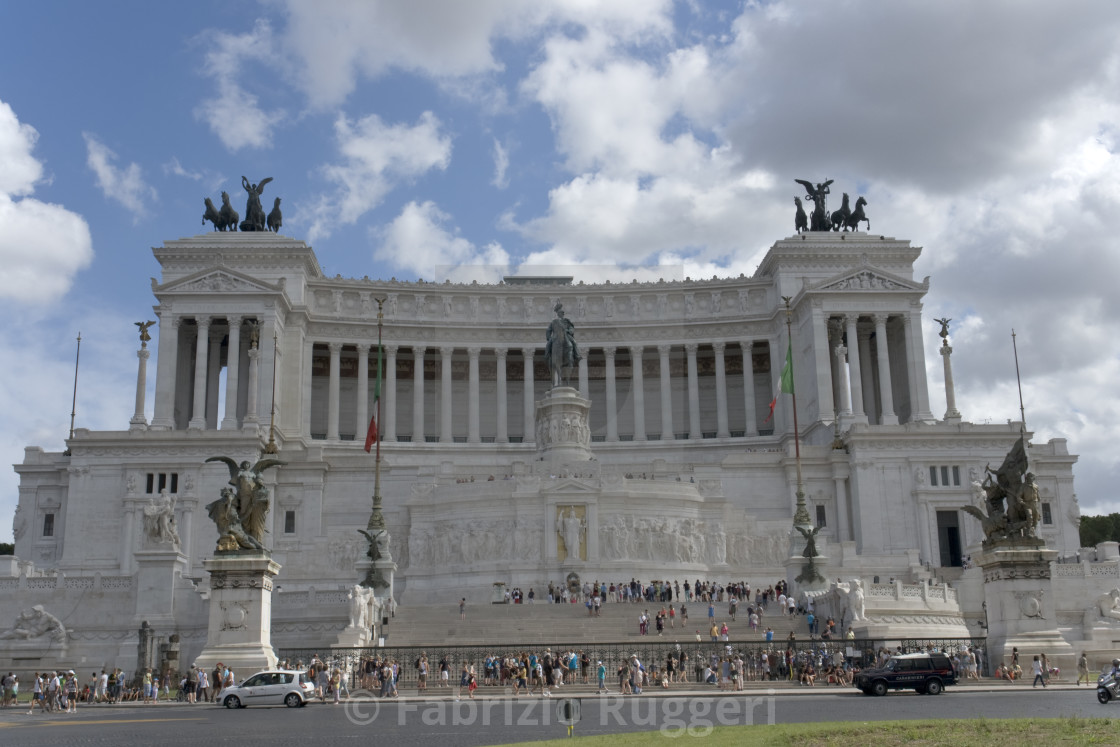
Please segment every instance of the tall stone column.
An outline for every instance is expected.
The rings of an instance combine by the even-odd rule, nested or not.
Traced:
[[[726,372],[724,355],[726,343],[722,341],[712,342],[715,358],[716,398],[717,420],[717,437],[722,438],[730,437],[727,412],[727,397]]]
[[[914,357],[913,332],[909,315],[903,315],[902,320],[903,340],[907,363],[907,390],[910,411],[907,419],[911,422],[921,421],[919,399],[917,383],[919,370],[922,372],[924,379],[924,361],[920,369],[916,368],[917,362]]]
[[[383,423],[379,423],[379,438],[386,442],[396,442],[397,390],[396,372],[398,345],[384,345],[384,365],[382,397],[382,417]]]
[[[495,353],[497,361],[496,372],[496,443],[508,443],[508,413],[507,390],[507,377],[506,364],[508,352],[506,348],[496,348]]]
[[[618,441],[617,412],[617,400],[615,362],[616,347],[606,345],[603,349],[605,358],[606,380],[605,384],[607,429],[606,441]]]
[[[468,347],[469,365],[468,388],[468,443],[480,443],[479,404],[479,359],[481,351],[480,347]]]
[[[851,400],[851,389],[848,377],[848,368],[846,360],[847,353],[847,349],[843,344],[839,344],[834,348],[834,353],[836,361],[836,369],[838,376],[840,400],[839,415],[843,418],[850,419],[852,413]]]
[[[314,341],[306,338],[303,342],[304,349],[303,362],[305,374],[301,380],[302,395],[303,423],[302,430],[305,438],[311,439],[311,426],[313,379],[314,363]]]
[[[665,441],[674,439],[672,403],[670,360],[671,345],[664,344],[658,346],[661,403],[661,440]]]
[[[121,574],[129,576],[132,572],[132,556],[134,549],[134,524],[135,514],[138,508],[139,498],[133,496],[125,499],[124,505],[121,540],[119,546],[119,554],[118,561]]]
[[[164,311],[159,317],[159,333],[156,386],[153,418],[150,426],[152,430],[174,430],[174,404],[177,388],[176,372],[178,364],[179,331],[181,324],[181,318]]]
[[[584,354],[578,364],[578,389],[580,396],[585,399],[589,399],[588,369],[587,358]]]
[[[524,364],[523,382],[524,386],[523,401],[524,405],[523,432],[523,442],[531,442],[535,440],[535,405],[534,360],[535,348],[527,347],[522,349]]]
[[[207,359],[209,347],[209,332],[211,319],[199,317],[196,321],[197,334],[196,345],[196,355],[194,377],[194,389],[192,417],[187,427],[192,430],[206,430],[206,412],[207,374],[208,370]]]
[[[745,425],[745,437],[753,437],[758,435],[758,429],[755,396],[755,386],[753,366],[753,341],[745,339],[740,341],[743,361],[743,378]]]
[[[240,331],[242,323],[242,316],[227,316],[228,332],[227,359],[225,411],[221,426],[222,430],[231,429],[236,430],[239,426],[237,418],[237,409],[239,397],[239,370],[241,345],[240,340]]]
[[[424,443],[426,439],[424,419],[424,360],[425,348],[414,344],[412,348],[414,361],[413,382],[413,418],[412,439],[413,443]]]
[[[340,355],[342,347],[342,342],[328,342],[329,356],[328,414],[327,433],[327,440],[338,441],[340,437],[339,421],[340,415]]]
[[[858,360],[861,366],[866,363],[867,368],[862,370],[866,372],[861,377],[860,387],[862,394],[865,416],[869,419],[875,407],[875,390],[873,368],[874,363],[871,353],[870,340],[871,330],[865,328],[857,331],[858,351]]]
[[[439,348],[441,359],[441,369],[440,434],[439,439],[441,443],[450,443],[454,441],[452,429],[452,356],[455,349],[450,346],[444,346]]]
[[[145,416],[146,378],[147,362],[151,352],[146,348],[146,342],[141,342],[141,349],[137,351],[138,363],[138,369],[135,399],[135,412],[130,421],[130,431],[142,431],[147,429],[147,421]]]
[[[697,440],[702,438],[699,405],[699,395],[697,361],[697,353],[698,345],[694,343],[687,343],[685,347],[687,358],[687,384],[689,415],[689,440]]]
[[[924,341],[921,332],[921,316],[920,305],[915,303],[912,307],[911,312],[904,317],[909,353],[912,363],[909,367],[912,386],[912,419],[927,421],[934,420],[930,406],[927,379],[925,373]]]
[[[221,366],[221,335],[211,335],[209,346],[209,353],[207,370],[206,409],[206,428],[218,429],[219,421],[218,405],[219,401],[219,386]]]
[[[255,346],[248,349],[249,370],[246,413],[242,427],[246,430],[256,429],[259,423],[259,365],[260,350]]]
[[[943,358],[943,367],[947,409],[944,418],[947,421],[959,421],[961,418],[961,413],[957,410],[955,402],[955,389],[951,365],[951,354],[953,350],[949,344],[946,336],[940,349],[940,353]]]
[[[356,425],[355,430],[355,440],[363,442],[370,424],[369,401],[369,360],[370,344],[357,344],[358,360],[358,369],[355,414]],[[383,428],[383,423],[378,423],[379,430]],[[381,439],[381,432],[377,435]]]
[[[815,375],[817,392],[818,419],[832,419],[835,415],[835,400],[833,394],[834,382],[832,366],[834,361],[829,343],[830,332],[828,315],[821,309],[814,305],[811,309],[813,348],[813,365],[816,371]]]
[[[631,346],[630,351],[632,363],[632,399],[634,407],[634,433],[633,437],[635,441],[647,441],[645,418],[643,360],[644,347],[640,346]]]
[[[848,366],[850,382],[850,397],[853,422],[866,422],[866,415],[864,410],[863,387],[860,356],[861,352],[857,331],[858,315],[846,315],[844,319],[846,331],[847,346],[850,352],[848,359]]]
[[[880,406],[880,423],[886,425],[898,424],[898,419],[893,409],[893,393],[891,379],[886,328],[887,314],[878,314],[873,317],[875,326],[877,358],[879,378]]]
[[[840,542],[851,540],[848,519],[848,502],[846,481],[844,477],[834,474],[834,489],[837,520],[837,534],[836,539]]]

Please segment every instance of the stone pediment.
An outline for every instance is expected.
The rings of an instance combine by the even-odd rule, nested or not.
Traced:
[[[818,291],[923,291],[928,290],[928,277],[920,284],[892,274],[865,265],[859,268],[816,284],[809,290]]]
[[[573,478],[559,478],[541,485],[541,492],[550,493],[563,493],[567,494],[580,493],[590,494],[599,492],[598,486],[589,484],[587,482]]]
[[[225,268],[218,268],[205,270],[160,286],[153,277],[152,282],[152,291],[158,293],[275,293],[281,290],[280,286],[265,283],[236,271]]]

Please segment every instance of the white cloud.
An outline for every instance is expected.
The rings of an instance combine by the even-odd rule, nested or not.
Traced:
[[[14,112],[7,103],[0,101],[0,164],[4,164],[0,171],[0,193],[15,196],[30,194],[34,189],[34,185],[42,178],[42,164],[31,155],[38,138],[38,133],[32,126],[20,123]]]
[[[468,3],[437,0],[414,0],[410,2],[368,2],[364,0],[339,0],[328,4],[306,0],[287,0],[288,19],[284,42],[294,55],[293,74],[314,107],[328,107],[340,104],[354,89],[360,77],[375,78],[392,69],[414,72],[436,79],[453,79],[499,72],[504,64],[494,56],[493,41],[499,38],[521,40],[545,28],[573,26],[605,30],[625,40],[670,32],[670,0],[617,0],[607,3],[593,3],[582,0],[552,0],[526,3],[519,0],[478,0]]]
[[[216,90],[212,96],[196,108],[195,115],[207,123],[229,151],[236,152],[243,148],[266,148],[271,146],[273,129],[286,117],[282,109],[266,111],[259,104],[258,96],[246,90],[237,82],[244,74],[243,66],[245,61],[269,61],[274,52],[271,28],[265,21],[258,21],[251,32],[239,36],[218,31],[212,35],[212,45],[205,57],[204,72],[214,80]]]
[[[332,225],[353,223],[375,206],[401,181],[416,178],[433,169],[446,169],[451,159],[451,138],[441,132],[441,122],[430,112],[424,112],[413,127],[405,124],[387,125],[377,115],[370,115],[356,122],[341,117],[336,121],[335,130],[340,152],[346,161],[324,167],[322,171],[327,179],[338,187],[334,194],[323,197],[312,212],[314,216],[309,233],[310,240],[329,235]]]
[[[509,182],[507,173],[509,165],[509,153],[507,148],[496,138],[493,141],[494,175],[490,183],[500,189],[504,189],[508,186]]]
[[[98,185],[107,198],[113,199],[134,213],[134,220],[147,210],[147,203],[157,199],[156,190],[144,182],[139,165],[134,162],[122,169],[114,165],[118,155],[89,133],[83,133],[87,148],[87,164],[97,177]]]
[[[379,232],[380,244],[374,252],[374,258],[414,272],[419,276],[435,280],[451,279],[457,282],[476,280],[483,282],[496,282],[509,271],[510,257],[500,245],[492,243],[480,249],[466,239],[444,227],[451,217],[440,210],[432,201],[420,203],[410,201],[393,221]]]
[[[91,262],[93,254],[89,228],[83,217],[58,205],[45,203],[30,197],[12,198],[31,194],[42,173],[42,165],[32,154],[38,135],[30,125],[21,124],[9,105],[0,100],[0,161],[5,165],[0,171],[0,298],[27,304],[48,305],[58,300],[69,289],[76,273]]]

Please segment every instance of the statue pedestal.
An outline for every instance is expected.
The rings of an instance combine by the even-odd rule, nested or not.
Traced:
[[[1051,580],[1051,563],[1058,557],[1056,551],[1034,546],[1042,542],[1029,539],[1019,546],[1008,544],[987,547],[974,559],[983,570],[985,599],[987,613],[989,657],[994,664],[1002,660],[1009,661],[1013,646],[1020,649],[1020,662],[1026,672],[1032,656],[1043,652],[1050,656],[1072,655],[1072,648],[1058,631]]]
[[[176,625],[174,602],[178,579],[187,567],[187,558],[180,550],[169,547],[165,549],[135,550],[134,555],[137,565],[134,624],[138,625],[145,621],[149,622],[152,627],[159,630],[174,629]]]
[[[355,567],[362,575],[362,586],[373,589],[376,597],[380,599],[392,599],[394,579],[397,564],[391,560],[372,560],[364,558],[355,562]]]
[[[187,664],[198,664],[209,671],[218,661],[231,667],[241,676],[276,666],[277,659],[270,640],[272,581],[282,567],[265,552],[242,552],[217,555],[202,562],[210,576],[210,609],[207,642],[200,655]]]
[[[785,563],[787,584],[798,594],[799,604],[801,600],[801,593],[813,591],[825,591],[830,587],[824,572],[828,559],[822,555],[811,558],[819,578],[812,580],[798,580],[799,576],[803,578],[810,560],[800,555],[796,555],[788,558]]]
[[[588,418],[591,404],[590,400],[581,397],[575,388],[561,386],[550,389],[543,398],[536,403],[536,439],[538,458],[551,464],[567,464],[576,467],[594,458],[590,446],[590,431]]]

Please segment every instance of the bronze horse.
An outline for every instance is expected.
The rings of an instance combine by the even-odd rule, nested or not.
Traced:
[[[867,231],[870,231],[870,223],[864,212],[864,207],[868,204],[864,197],[860,196],[856,202],[855,208],[845,222],[845,227],[858,232],[858,226],[860,222],[867,222]]]

